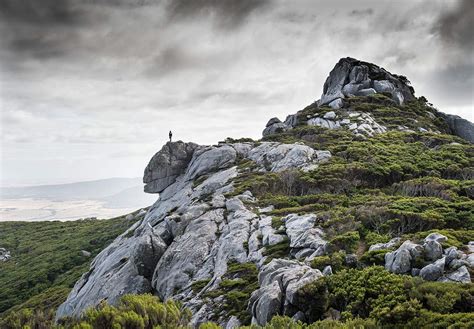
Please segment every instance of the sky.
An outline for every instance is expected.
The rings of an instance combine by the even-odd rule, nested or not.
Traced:
[[[7,186],[61,183],[115,177],[141,177],[149,159],[166,141],[171,129],[176,140],[191,141],[201,144],[214,144],[228,137],[259,137],[268,119],[276,116],[282,119],[320,98],[326,76],[341,57],[352,57],[377,64],[393,73],[408,76],[418,96],[423,95],[441,111],[459,115],[474,122],[474,51],[474,1],[436,0],[375,1],[259,0],[102,0],[1,0],[0,5],[0,186]]]

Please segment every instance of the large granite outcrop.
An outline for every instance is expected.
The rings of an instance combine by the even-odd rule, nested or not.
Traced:
[[[144,188],[145,192],[150,193],[160,193],[168,186],[175,182],[176,178],[183,173],[191,160],[192,156],[198,145],[194,143],[185,143],[181,141],[169,142],[164,145],[161,150],[154,155],[145,169],[144,173],[143,182],[146,184]]]
[[[438,111],[438,114],[444,119],[448,126],[452,134],[456,135],[474,144],[474,124],[471,122],[456,115],[452,115],[443,113]]]
[[[324,249],[323,231],[316,227],[314,215],[303,216],[289,215],[281,229],[275,230],[272,226],[272,216],[257,213],[246,204],[256,200],[248,190],[234,197],[228,194],[233,191],[233,179],[239,175],[238,160],[253,160],[257,171],[281,172],[290,169],[303,170],[331,157],[329,151],[315,150],[303,144],[261,143],[223,143],[216,146],[201,146],[191,143],[168,143],[153,158],[145,171],[144,180],[148,191],[160,194],[159,199],[149,210],[143,218],[106,248],[93,261],[89,271],[78,281],[65,302],[58,308],[57,317],[79,316],[86,308],[96,306],[104,299],[115,305],[122,295],[129,293],[154,293],[162,299],[172,298],[181,301],[194,312],[193,323],[197,325],[212,319],[214,306],[222,304],[222,295],[210,300],[201,296],[207,292],[217,291],[230,263],[253,263],[260,269],[265,262],[265,249],[274,244],[289,240],[295,253],[300,252],[296,258],[303,260],[313,253]],[[318,277],[320,273],[300,264],[304,269],[300,276],[292,277],[284,295],[288,299],[294,291],[306,272],[311,273],[311,278]],[[209,281],[207,285],[197,292],[193,285],[201,281]],[[221,324],[227,323],[230,319],[226,317],[216,319]]]
[[[392,74],[384,69],[374,64],[357,60],[349,57],[340,59],[340,60],[330,73],[323,87],[323,93],[318,105],[328,105],[336,109],[342,106],[341,100],[347,97],[356,96],[366,96],[378,93],[388,93],[397,104],[401,105],[405,102],[414,99],[414,91],[409,82],[405,77]]]

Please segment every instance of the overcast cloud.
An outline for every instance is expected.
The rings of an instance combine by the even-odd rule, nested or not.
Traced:
[[[185,0],[163,1],[141,0],[2,0],[0,4],[0,31],[1,185],[53,183],[120,176],[140,176],[149,159],[166,140],[168,130],[173,130],[176,139],[211,144],[230,136],[258,138],[268,119],[274,116],[282,118],[301,109],[320,97],[324,80],[339,58],[349,56],[376,63],[394,73],[405,75],[410,79],[418,96],[425,95],[439,110],[460,115],[474,121],[473,97],[474,79],[473,39],[474,1],[411,0],[399,1],[355,1]]]

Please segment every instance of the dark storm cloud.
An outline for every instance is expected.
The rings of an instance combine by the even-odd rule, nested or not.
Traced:
[[[2,36],[0,43],[2,47],[1,59],[2,63],[7,63],[10,69],[20,68],[19,60],[33,58],[44,60],[58,57],[64,55],[66,51],[64,43],[74,42],[75,36],[73,32],[74,27],[84,24],[86,17],[80,7],[67,0],[43,0],[39,1],[31,0],[2,0],[0,3],[0,33]]]
[[[474,65],[472,63],[454,63],[443,66],[438,69],[433,71],[427,78],[431,81],[431,87],[438,95],[438,96],[450,101],[451,105],[456,106],[462,106],[470,102],[471,107],[473,106],[474,76]]]
[[[449,45],[459,47],[468,50],[471,56],[474,45],[474,1],[470,0],[463,0],[451,11],[449,11],[440,15],[434,26],[434,31],[438,33],[443,41]]]
[[[189,69],[193,67],[209,67],[211,63],[219,66],[218,54],[198,54],[194,48],[182,41],[174,42],[173,36],[168,36],[164,33],[175,25],[177,33],[189,31],[189,24],[195,20],[202,20],[203,25],[212,22],[215,28],[213,33],[220,34],[229,33],[243,24],[252,13],[268,5],[269,0],[197,0],[193,1],[177,0],[106,0],[102,1],[86,0],[1,0],[0,4],[0,33],[3,37],[0,41],[0,62],[8,71],[18,71],[30,67],[24,62],[30,59],[40,61],[62,59],[80,63],[94,60],[98,57],[108,58],[112,61],[138,60],[145,67],[141,70],[145,76],[159,78],[171,72]],[[123,52],[123,46],[129,46],[133,51]],[[124,29],[124,16],[127,24]]]
[[[351,11],[350,14],[352,16],[356,16],[360,17],[369,16],[373,14],[374,12],[372,8],[368,8],[366,9],[356,9]]]
[[[76,7],[72,5],[70,1],[66,0],[2,0],[0,3],[0,14],[2,19],[12,23],[21,22],[32,25],[39,25],[74,24],[80,22],[80,14]]]
[[[266,0],[195,0],[191,1],[187,0],[175,0],[168,2],[167,9],[171,19],[177,19],[191,17],[201,15],[207,16],[210,14],[215,16],[220,26],[230,28],[234,28],[243,23],[248,16],[253,12],[268,5],[270,1]]]
[[[437,92],[455,105],[461,105],[469,101],[473,107],[474,75],[474,63],[473,59],[474,43],[474,1],[468,0],[459,0],[455,6],[446,10],[439,14],[433,24],[432,32],[438,37],[441,42],[441,52],[444,56],[445,61],[431,73],[433,87]]]

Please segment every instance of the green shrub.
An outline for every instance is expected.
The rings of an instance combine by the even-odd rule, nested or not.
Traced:
[[[383,250],[374,250],[365,252],[362,256],[360,260],[362,263],[368,266],[374,265],[378,265],[383,266],[385,263],[385,254],[391,250],[381,249]]]
[[[336,236],[329,241],[329,245],[331,249],[332,248],[336,250],[345,250],[346,252],[350,253],[354,252],[357,247],[360,240],[360,237],[359,232],[355,231],[350,231],[352,232],[347,232],[340,235]]]
[[[364,239],[367,245],[370,246],[379,243],[386,243],[392,238],[387,234],[379,234],[375,232],[369,231],[368,231],[365,236]]]
[[[265,257],[266,256],[267,256],[266,263],[270,262],[273,258],[286,258],[289,256],[290,250],[290,243],[289,239],[286,238],[286,239],[274,245],[269,246],[265,246],[265,249],[263,253]]]
[[[225,300],[214,306],[214,317],[224,316],[235,316],[244,324],[250,323],[251,317],[247,310],[248,301],[252,292],[258,288],[258,271],[255,264],[251,263],[240,263],[235,262],[228,264],[227,272],[224,274],[217,290],[210,291],[205,293],[203,297],[215,298],[219,296],[223,296]]]
[[[330,265],[334,273],[338,271],[344,266],[346,253],[342,251],[338,251],[340,252],[335,252],[329,255],[315,257],[311,262],[311,267],[318,269],[322,271],[326,266]]]

